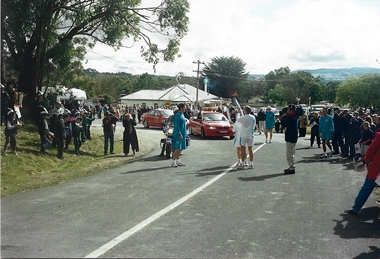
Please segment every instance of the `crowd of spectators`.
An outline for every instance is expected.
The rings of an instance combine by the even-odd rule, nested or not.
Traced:
[[[103,104],[99,102],[95,104],[89,104],[82,100],[76,100],[76,96],[71,96],[69,100],[60,100],[57,94],[50,91],[48,93],[38,92],[32,108],[32,117],[37,127],[40,138],[40,152],[47,156],[47,147],[57,148],[57,158],[64,159],[63,153],[68,151],[71,143],[74,143],[74,150],[76,155],[81,155],[81,146],[89,140],[91,140],[91,128],[92,122],[97,118],[102,120],[103,131],[105,134],[105,149],[104,154],[107,155],[108,143],[111,146],[110,153],[113,153],[114,146],[113,145],[114,138],[110,138],[110,133],[105,131],[105,119],[109,118],[112,128],[113,135],[116,130],[117,121],[120,121],[124,127],[125,115],[129,115],[128,120],[132,122],[141,123],[142,119],[142,115],[152,109],[176,109],[175,105],[167,106],[144,106],[133,104]],[[17,90],[10,83],[7,86],[1,85],[1,125],[7,125],[8,118],[11,118],[12,127],[19,123],[20,116],[14,111],[16,106],[19,107],[19,98]],[[12,128],[13,135],[7,138],[3,151],[5,155],[10,142],[12,150],[17,154],[16,136],[18,129]],[[184,114],[187,119],[197,111],[187,108]],[[138,151],[138,145],[131,146],[133,154]],[[129,150],[126,142],[125,149],[125,154]]]
[[[380,130],[380,125],[379,116],[376,114],[362,113],[359,117],[359,110],[351,111],[347,109],[341,109],[337,107],[333,108],[332,107],[328,109],[328,115],[332,116],[334,128],[332,140],[332,144],[334,152],[333,154],[338,154],[344,158],[352,159],[355,157],[363,157],[366,150],[374,138],[375,133]],[[315,114],[315,117],[320,117],[320,114]]]
[[[80,156],[80,145],[91,139],[91,125],[93,120],[97,118],[104,118],[107,113],[111,114],[118,121],[122,121],[125,114],[130,114],[132,120],[140,124],[142,120],[142,115],[152,109],[176,109],[176,105],[162,106],[144,106],[137,104],[101,104],[100,102],[95,104],[88,104],[83,101],[75,100],[75,95],[63,103],[57,98],[57,95],[50,92],[46,94],[39,92],[34,103],[33,112],[33,118],[39,129],[39,133],[41,137],[41,152],[46,154],[46,139],[50,139],[47,131],[53,132],[54,136],[57,130],[57,123],[63,118],[65,128],[64,149],[68,149],[70,143],[74,141],[76,154]],[[334,108],[330,107],[327,114],[333,118],[334,130],[332,140],[333,154],[338,154],[345,158],[353,158],[359,155],[364,156],[366,150],[371,143],[374,137],[374,132],[379,131],[380,125],[379,116],[375,114],[362,113],[359,117],[359,111],[350,111],[346,109]],[[19,97],[13,81],[10,79],[6,86],[1,85],[1,125],[6,125],[6,121],[9,111],[15,112],[17,122],[19,119],[14,107],[19,106]],[[299,121],[300,128],[304,129],[307,121],[311,132],[311,141],[310,146],[312,147],[316,138],[318,147],[320,147],[320,141],[318,131],[319,121],[321,114],[316,112],[309,121],[305,115],[300,116]],[[266,112],[261,109],[255,115],[257,123],[256,130],[260,135],[265,129]],[[186,105],[184,113],[185,118],[188,119],[199,111],[194,107]],[[240,110],[231,104],[228,108],[230,117],[233,122],[236,120],[236,114]],[[280,118],[277,118],[276,122],[270,125],[275,128],[277,133],[281,133],[282,130],[278,122]],[[50,142],[53,147],[57,147],[58,139],[54,138]],[[48,124],[44,125],[44,118]],[[300,137],[306,135],[304,131]],[[75,126],[78,124],[82,126]]]

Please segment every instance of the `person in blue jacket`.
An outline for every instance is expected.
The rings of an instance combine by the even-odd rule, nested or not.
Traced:
[[[281,127],[285,130],[286,152],[287,161],[289,166],[290,167],[284,170],[284,174],[295,174],[295,150],[296,144],[298,140],[298,118],[296,114],[296,108],[294,104],[290,104],[288,107],[281,120]]]
[[[173,138],[172,146],[173,152],[173,157],[172,155],[173,160],[171,166],[174,167],[181,166],[185,166],[185,164],[179,159],[182,150],[186,149],[186,138],[187,134],[186,127],[186,118],[184,117],[184,113],[186,108],[185,104],[181,103],[177,105],[178,109],[178,112],[174,115],[174,119]]]
[[[275,124],[276,119],[275,116],[274,112],[271,110],[271,106],[269,106],[266,108],[265,121],[265,131],[266,143],[268,143],[268,134],[269,132],[269,138],[270,136],[269,143],[271,143],[273,134],[273,128]]]
[[[330,143],[332,139],[334,131],[334,126],[333,117],[327,114],[327,108],[323,108],[322,111],[322,115],[320,119],[319,132],[321,137],[322,143],[323,152],[325,152],[319,157],[323,158],[327,158],[328,156],[326,152],[326,144],[330,150],[330,156],[334,155],[334,151]]]

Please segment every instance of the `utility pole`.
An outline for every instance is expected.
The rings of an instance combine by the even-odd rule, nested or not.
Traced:
[[[196,71],[194,70],[193,72],[197,72],[197,81],[196,96],[196,109],[198,109],[198,98],[199,84],[199,80],[200,68],[200,64],[204,64],[206,63],[202,62],[198,59],[197,61],[193,61],[194,64],[197,64],[197,69]]]

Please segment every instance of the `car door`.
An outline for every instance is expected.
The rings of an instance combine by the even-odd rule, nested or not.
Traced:
[[[155,112],[154,110],[151,110],[147,112],[146,116],[144,116],[144,119],[148,122],[149,126],[152,126],[154,120],[154,116]]]
[[[195,120],[194,118],[192,125],[192,129],[195,134],[201,134],[202,122],[202,115],[203,114],[199,113],[195,116]]]
[[[156,110],[155,112],[154,119],[154,126],[156,127],[160,127],[161,125],[161,116],[162,116],[160,111]]]

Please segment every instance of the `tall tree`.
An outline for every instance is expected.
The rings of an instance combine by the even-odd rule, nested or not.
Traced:
[[[286,102],[293,102],[296,97],[294,93],[295,89],[297,83],[295,78],[291,74],[289,67],[282,67],[271,71],[265,75],[266,88],[264,92],[264,99],[266,103],[274,102],[276,100],[283,102],[283,100],[279,100],[284,98]],[[283,94],[285,93],[285,89],[287,94],[281,98],[276,98],[280,92]]]
[[[325,87],[320,81],[320,77],[315,77],[309,72],[302,71],[298,71],[294,73],[292,73],[292,75],[296,80],[297,83],[294,87],[294,93],[299,100],[300,103],[304,103],[305,104],[309,102],[309,97],[311,102],[315,103],[316,102],[322,101],[324,96],[323,95]],[[294,99],[293,102],[295,101]]]
[[[188,0],[161,0],[157,6],[143,7],[140,0],[36,0],[32,1],[16,0],[2,0],[1,5],[1,33],[3,42],[2,50],[10,54],[12,69],[17,72],[19,90],[26,93],[29,98],[27,102],[31,105],[34,99],[36,90],[41,88],[46,78],[44,69],[49,65],[58,69],[69,68],[75,60],[83,59],[87,47],[91,47],[97,42],[111,46],[116,49],[123,47],[122,39],[128,38],[131,43],[142,39],[147,45],[140,50],[143,59],[150,63],[155,67],[160,60],[173,61],[179,54],[179,47],[180,41],[187,32],[188,20],[187,13],[189,9]],[[158,42],[166,41],[167,45],[160,46],[152,41],[149,32],[159,33],[164,36]]]
[[[325,89],[324,100],[331,102],[334,102],[336,98],[336,94],[337,90],[339,87],[341,83],[340,81],[331,81],[327,83]]]
[[[245,70],[246,63],[239,58],[231,56],[232,57],[226,57],[218,57],[212,58],[211,62],[205,65],[201,72],[202,76],[205,78],[207,77],[209,81],[209,85],[208,86],[209,92],[217,96],[226,98],[231,97],[236,97],[240,96],[240,91],[239,87],[241,82],[246,81],[248,74]]]
[[[337,91],[336,98],[336,103],[340,105],[349,105],[355,109],[369,109],[372,113],[376,112],[380,112],[380,74],[365,74],[359,77],[354,77],[346,79],[339,87]]]

